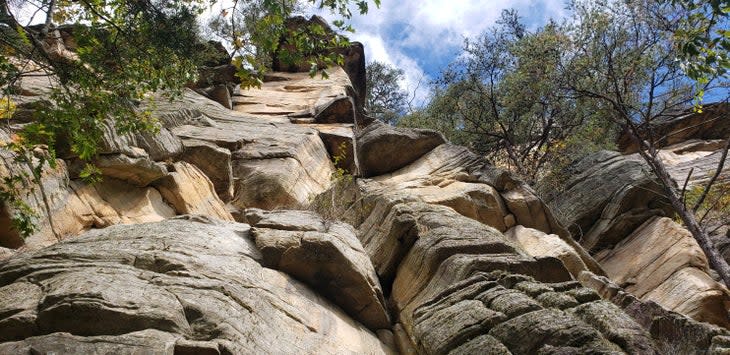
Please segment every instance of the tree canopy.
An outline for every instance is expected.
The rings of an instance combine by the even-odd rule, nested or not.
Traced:
[[[365,108],[369,115],[386,123],[395,124],[406,111],[408,95],[400,86],[400,81],[403,79],[404,71],[382,62],[376,61],[371,61],[366,66],[366,93]]]

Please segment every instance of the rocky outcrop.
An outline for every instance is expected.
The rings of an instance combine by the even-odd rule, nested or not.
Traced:
[[[390,323],[381,287],[371,262],[350,225],[340,222],[326,221],[314,213],[299,211],[278,211],[266,212],[258,210],[246,212],[246,219],[254,226],[252,233],[258,249],[262,252],[264,265],[287,273],[306,283],[344,309],[357,320],[371,329],[390,329]]]
[[[653,301],[669,310],[688,315],[694,319],[719,325],[728,328],[730,323],[727,307],[728,291],[709,276],[709,267],[706,257],[690,233],[669,218],[655,218],[646,222],[613,249],[604,251],[596,256],[597,261],[601,264],[611,280],[643,301]]]
[[[543,203],[518,181],[506,175],[488,171],[493,168],[463,148],[449,145],[441,145],[399,170],[369,179],[360,179],[339,190],[340,205],[329,204],[326,195],[313,205],[323,210],[334,209],[334,214],[358,226],[358,234],[391,301],[397,323],[394,329],[402,352],[413,351],[420,353],[471,353],[476,349],[498,353],[530,354],[545,351],[610,351],[634,353],[657,353],[652,340],[642,328],[622,312],[573,280],[580,273],[590,269],[601,272],[600,267],[571,240],[549,215],[541,217],[543,230],[529,229],[520,224],[520,218],[531,224],[538,217],[516,217],[505,202],[504,195],[519,195],[523,204],[512,204],[528,211],[547,211]],[[496,188],[487,181],[497,181]]]
[[[560,188],[544,193],[546,201],[575,238],[587,249],[594,253],[603,249],[611,247],[622,240],[640,225],[652,216],[661,215],[669,216],[673,213],[670,204],[662,197],[661,188],[648,167],[638,156],[623,156],[616,152],[602,151],[585,158],[568,167],[563,175],[569,177]]]
[[[560,189],[545,193],[548,203],[580,242],[595,258],[613,281],[643,301],[652,301],[668,310],[675,311],[701,321],[708,322],[726,327],[730,326],[728,312],[730,297],[727,288],[713,279],[706,258],[689,232],[665,216],[673,216],[673,211],[662,196],[661,188],[645,164],[638,155],[621,155],[615,152],[603,151],[587,157],[569,166],[563,174],[569,177]]]
[[[68,152],[41,173],[51,212],[40,216],[41,231],[24,241],[1,223],[0,264],[0,353],[162,353],[185,354],[291,353],[339,354],[343,353],[504,354],[626,353],[651,354],[729,351],[728,331],[683,316],[727,326],[727,290],[712,280],[706,261],[683,229],[663,216],[669,213],[655,182],[640,160],[605,151],[571,167],[567,187],[544,194],[558,215],[526,184],[462,147],[451,145],[437,132],[366,124],[360,115],[362,86],[352,82],[360,64],[328,69],[329,79],[311,78],[305,73],[269,73],[261,89],[237,90],[224,61],[211,61],[206,83],[173,101],[159,101],[149,110],[160,123],[159,133],[118,135],[111,120],[107,125],[99,160],[104,180],[92,186],[79,179],[80,163]],[[25,168],[13,162],[10,152],[0,150],[3,155],[2,174],[19,173]],[[38,211],[44,211],[44,198],[36,190],[22,192]],[[13,211],[3,204],[0,223]],[[362,61],[362,50],[345,53]],[[609,275],[636,298],[604,277]],[[53,234],[43,220],[53,220]]]
[[[593,289],[605,299],[610,301],[618,306],[628,315],[649,332],[661,354],[693,354],[697,353],[718,354],[723,354],[730,351],[730,332],[726,329],[704,323],[694,321],[678,313],[670,311],[651,301],[643,302],[605,277],[598,276],[585,271],[579,278],[580,282],[587,287]]]
[[[378,122],[376,122],[359,132],[357,138],[357,154],[362,176],[369,177],[390,173],[407,165],[419,158],[439,145],[445,143],[445,138],[439,133],[431,130],[398,128]]]
[[[287,207],[306,207],[313,197],[329,188],[335,169],[328,149],[344,147],[343,155],[351,157],[349,169],[356,172],[353,144],[326,147],[316,124],[297,125],[284,115],[263,113],[254,115],[228,110],[188,89],[176,102],[160,98],[151,109],[153,115],[161,124],[157,133],[148,132],[131,135],[121,135],[116,132],[113,120],[106,123],[99,156],[95,161],[105,180],[115,181],[111,190],[106,186],[102,189],[88,188],[78,175],[83,164],[72,156],[61,155],[66,159],[42,175],[50,203],[51,218],[56,224],[54,230],[43,225],[48,219],[47,213],[41,212],[36,222],[42,226],[35,235],[24,242],[9,223],[4,223],[0,246],[16,248],[25,245],[31,249],[54,243],[57,239],[76,234],[89,228],[128,222],[156,221],[176,214],[199,213],[226,220],[231,219],[230,211],[254,207],[269,209]],[[315,91],[311,100],[301,96],[292,97],[293,102],[314,112],[317,106],[341,97],[350,97],[349,81],[342,69],[334,69],[331,81],[292,76],[302,93]],[[33,77],[28,83],[28,96],[19,96],[19,101],[41,100],[46,93],[42,88],[49,83]],[[15,164],[11,152],[2,151],[5,155],[3,176],[21,173],[25,167]],[[45,211],[39,190],[22,194],[33,210]],[[0,216],[7,218],[15,214],[11,206],[5,206]],[[351,122],[336,129],[352,132],[354,116],[348,116]],[[75,191],[94,192],[90,195],[77,196]],[[10,137],[4,134],[0,140],[9,141]],[[117,181],[122,181],[130,187],[122,187]],[[120,193],[126,189],[130,190],[129,194]],[[226,208],[223,202],[231,202]]]
[[[313,353],[328,354],[343,353],[381,354],[392,352],[374,334],[300,282],[283,273],[262,266],[263,256],[252,239],[250,228],[245,224],[213,222],[197,216],[156,223],[113,227],[95,231],[40,251],[23,254],[0,265],[0,353],[158,353]]]

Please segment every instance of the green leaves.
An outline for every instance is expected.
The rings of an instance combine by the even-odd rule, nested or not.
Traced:
[[[730,32],[727,28],[727,24],[730,19],[730,1],[725,0],[696,1],[692,0],[671,0],[676,10],[682,14],[677,23],[678,28],[674,32],[674,40],[679,50],[678,58],[681,62],[682,69],[690,79],[695,80],[695,109],[700,110],[706,86],[715,78],[727,77],[730,72]]]

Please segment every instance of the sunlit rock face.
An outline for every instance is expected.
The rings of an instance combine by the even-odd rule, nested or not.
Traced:
[[[546,193],[548,204],[562,220],[582,246],[592,254],[611,280],[643,301],[652,301],[667,309],[689,316],[696,320],[707,322],[726,327],[730,325],[728,310],[730,294],[725,286],[714,279],[703,252],[688,231],[667,217],[673,215],[673,211],[654,176],[638,154],[622,155],[616,152],[603,151],[587,157],[573,164],[566,169],[569,174],[561,189]],[[695,164],[704,159],[694,157]],[[665,158],[669,156],[667,151],[662,151]],[[693,184],[701,184],[698,179]]]
[[[262,266],[264,256],[256,247],[249,225],[229,222],[217,222],[204,217],[182,217],[161,222],[115,226],[90,232],[42,250],[17,256],[0,265],[0,335],[0,353],[153,353],[157,354],[190,353],[342,353],[385,354],[392,352],[372,331],[354,320],[334,304],[311,290],[303,283],[280,271]]]
[[[539,195],[531,187],[463,147],[452,145],[436,131],[399,128],[368,122],[362,114],[364,59],[361,45],[348,48],[344,68],[327,68],[328,78],[312,77],[296,68],[268,73],[261,88],[237,89],[232,70],[223,61],[203,70],[211,81],[199,82],[173,101],[160,99],[148,107],[160,124],[159,132],[119,135],[107,121],[98,164],[104,180],[91,185],[78,176],[83,164],[71,154],[60,154],[55,166],[42,169],[40,189],[22,191],[22,197],[37,213],[38,230],[25,240],[9,223],[14,207],[0,205],[0,353],[240,354],[255,353],[354,354],[573,354],[596,353],[656,354],[730,351],[726,288],[715,280],[695,241],[675,222],[656,182],[638,157],[603,151],[571,166],[566,185]],[[661,153],[675,178],[689,167],[705,167],[719,147],[715,136],[670,142]],[[31,77],[15,99],[23,104],[16,120],[31,118],[34,103],[42,102],[51,78]],[[28,173],[9,151],[2,149],[1,176]],[[0,129],[0,140],[11,140],[9,132]]]

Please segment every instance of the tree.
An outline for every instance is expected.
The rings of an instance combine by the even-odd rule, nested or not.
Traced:
[[[567,77],[566,86],[578,96],[591,99],[609,107],[611,114],[606,117],[624,126],[639,148],[638,152],[655,174],[662,186],[664,193],[688,230],[697,241],[714,269],[719,273],[725,284],[730,285],[730,267],[714,246],[706,230],[699,222],[695,214],[722,169],[730,144],[730,138],[725,144],[723,156],[712,177],[693,206],[685,205],[682,195],[659,156],[660,143],[664,139],[655,128],[662,118],[674,116],[690,105],[693,99],[693,82],[684,72],[673,54],[677,44],[671,40],[688,14],[664,3],[648,0],[627,2],[621,1],[608,1],[601,3],[579,0],[572,3],[575,18],[571,31],[572,45],[566,56],[562,72]],[[703,91],[713,90],[719,79],[715,75],[702,84]]]
[[[489,29],[476,39],[467,39],[460,59],[443,71],[435,84],[434,97],[422,113],[405,118],[404,124],[424,124],[428,127],[446,128],[445,132],[452,141],[469,146],[473,150],[486,155],[499,164],[507,166],[530,182],[535,182],[555,160],[562,156],[571,137],[588,128],[602,133],[597,135],[598,141],[608,142],[612,137],[610,125],[599,123],[604,121],[596,118],[604,113],[601,107],[580,98],[574,98],[570,92],[563,89],[560,64],[569,40],[559,24],[552,22],[533,32],[527,31],[515,11],[505,11],[495,27]]]
[[[400,81],[403,79],[404,71],[384,63],[376,61],[371,61],[366,66],[366,93],[365,108],[369,115],[384,122],[392,124],[396,124],[400,117],[406,112],[408,94],[400,87]]]

